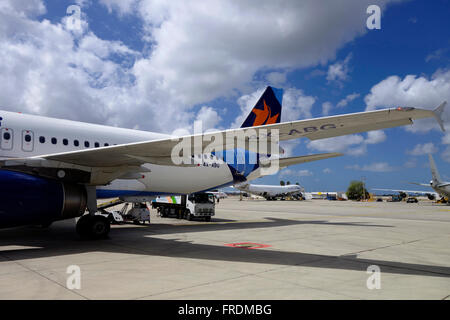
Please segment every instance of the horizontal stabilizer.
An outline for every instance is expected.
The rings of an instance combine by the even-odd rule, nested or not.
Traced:
[[[320,160],[336,157],[344,155],[341,153],[324,153],[322,154],[318,154],[302,156],[283,158],[279,159],[279,167],[282,168],[292,165],[303,163]]]

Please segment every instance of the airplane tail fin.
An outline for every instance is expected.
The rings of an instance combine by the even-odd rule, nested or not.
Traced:
[[[241,126],[241,128],[263,125],[269,124],[280,123],[282,106],[281,107],[283,91],[284,90],[275,88],[268,86],[258,101],[253,108],[248,116],[244,122]]]
[[[441,178],[438,171],[433,158],[431,154],[428,154],[429,158],[430,166],[432,174],[432,180],[437,184],[439,184],[441,182]]]

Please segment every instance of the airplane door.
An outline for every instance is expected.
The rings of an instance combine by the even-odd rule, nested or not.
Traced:
[[[0,148],[4,150],[12,150],[13,144],[13,130],[8,128],[2,128],[0,131]]]
[[[32,152],[34,147],[34,135],[32,131],[28,130],[23,130],[22,133],[22,150],[26,152]]]

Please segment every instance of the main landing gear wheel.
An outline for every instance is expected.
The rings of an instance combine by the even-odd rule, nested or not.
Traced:
[[[83,238],[96,239],[104,239],[108,236],[110,229],[110,221],[105,217],[98,215],[93,216],[88,214],[81,217],[78,221],[76,226],[76,230],[79,235]]]

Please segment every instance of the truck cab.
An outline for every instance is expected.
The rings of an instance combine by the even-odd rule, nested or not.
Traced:
[[[212,193],[204,192],[202,193],[196,193],[187,195],[175,196],[158,196],[152,203],[152,207],[157,209],[161,217],[176,217],[180,219],[182,218],[192,220],[195,218],[202,218],[206,221],[210,221],[211,217],[215,215],[215,195]]]
[[[207,220],[210,220],[211,216],[213,216],[215,211],[215,198],[214,194],[210,193],[195,193],[188,196],[186,205],[187,213],[194,217],[203,217]],[[189,215],[188,218],[189,220]]]

